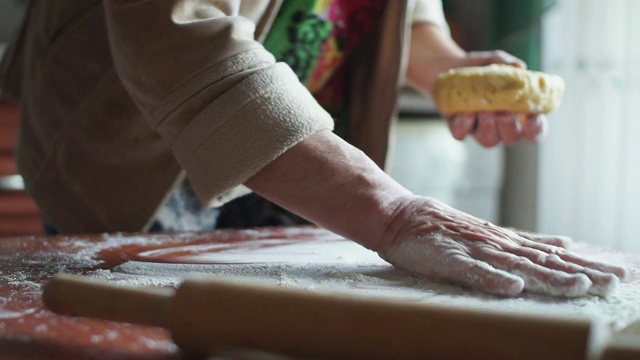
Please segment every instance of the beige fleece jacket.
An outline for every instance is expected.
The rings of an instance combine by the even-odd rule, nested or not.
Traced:
[[[218,205],[246,191],[241,184],[292,146],[320,130],[332,129],[333,121],[299,82],[287,65],[277,63],[257,40],[263,37],[279,6],[280,1],[112,0],[59,0],[31,2],[22,32],[3,61],[0,83],[4,91],[20,99],[23,113],[17,159],[28,190],[51,222],[62,232],[143,231],[171,189],[186,173],[202,201],[210,205]],[[392,1],[383,23],[401,36],[409,21],[427,21],[446,26],[439,1],[421,0],[415,8],[412,1]],[[393,65],[375,88],[390,87],[376,96],[392,97],[401,74],[403,51],[398,47],[384,63]],[[388,137],[388,121],[381,121],[375,136]],[[386,101],[382,117],[390,119],[395,101]],[[370,140],[383,148],[379,153],[386,153],[386,140]],[[381,42],[390,42],[380,30]],[[376,49],[377,57],[383,57],[383,49]]]

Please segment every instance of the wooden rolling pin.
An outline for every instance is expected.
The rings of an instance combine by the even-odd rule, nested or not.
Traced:
[[[598,357],[596,352],[603,347],[599,340],[607,339],[605,327],[586,319],[535,316],[476,310],[334,294],[328,294],[201,278],[187,279],[177,290],[165,288],[138,288],[118,286],[103,281],[68,275],[58,275],[45,285],[43,297],[46,306],[57,313],[165,327],[169,329],[176,344],[185,352],[197,354],[210,354],[236,348],[251,348],[290,356],[320,359],[469,359],[476,358],[499,359],[585,359]]]

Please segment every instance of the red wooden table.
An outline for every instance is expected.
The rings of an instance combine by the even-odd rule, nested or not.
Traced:
[[[314,228],[302,228],[294,232],[268,228],[258,231],[250,230],[226,231],[175,235],[106,235],[42,237],[33,236],[0,238],[0,358],[41,359],[178,359],[183,357],[171,340],[168,332],[164,329],[103,321],[59,316],[45,309],[41,301],[42,285],[52,276],[61,272],[81,274],[98,269],[110,269],[128,260],[135,259],[136,254],[143,250],[160,249],[177,245],[204,244],[216,242],[236,242],[259,239],[280,238],[310,239],[325,231]]]
[[[328,231],[313,227],[294,228],[265,228],[258,230],[230,230],[200,233],[166,234],[113,234],[46,237],[42,236],[0,237],[0,358],[41,359],[179,359],[184,357],[173,343],[168,332],[160,328],[56,315],[44,308],[41,299],[43,285],[54,275],[62,272],[83,275],[103,271],[108,272],[122,264],[142,259],[137,254],[154,250],[180,246],[219,243],[239,244],[246,241],[268,239],[291,239],[297,241],[312,241],[327,237]],[[635,267],[631,286],[635,291],[640,285],[637,269],[640,269],[640,256],[619,253],[623,263]],[[511,304],[526,305],[515,298]],[[600,300],[596,299],[592,303],[596,305]]]

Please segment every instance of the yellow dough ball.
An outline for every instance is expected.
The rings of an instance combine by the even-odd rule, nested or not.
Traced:
[[[556,75],[535,71],[527,70],[504,64],[493,64],[485,66],[454,68],[440,74],[436,82],[434,94],[434,100],[441,113],[446,115],[463,112],[504,111],[519,113],[547,113],[552,111],[560,104],[564,91],[564,82],[562,78]]]

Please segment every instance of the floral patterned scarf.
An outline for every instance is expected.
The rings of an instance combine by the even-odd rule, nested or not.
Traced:
[[[300,80],[316,98],[321,105],[337,119],[336,132],[343,137],[347,133],[339,130],[346,129],[346,120],[340,116],[346,105],[345,87],[347,83],[348,67],[344,66],[360,41],[368,34],[374,30],[384,8],[384,1],[380,0],[285,0],[264,43],[266,49],[273,53],[277,60],[287,63],[297,75]]]

